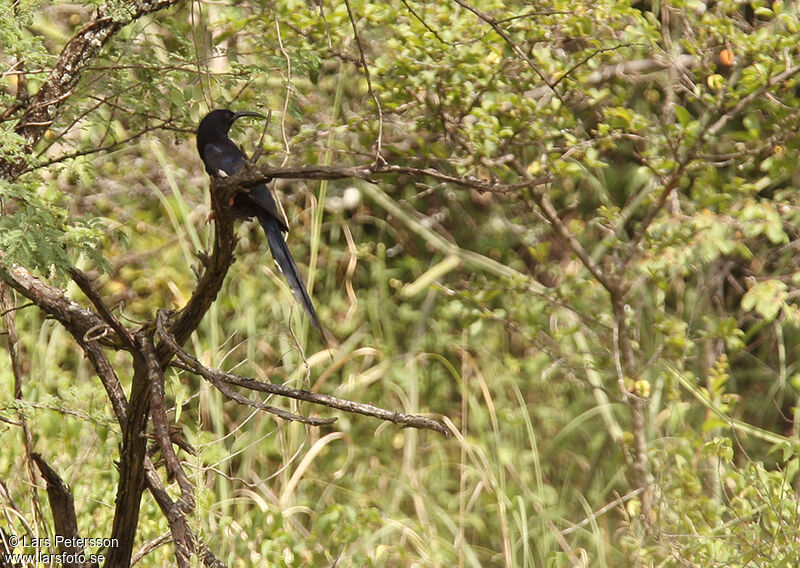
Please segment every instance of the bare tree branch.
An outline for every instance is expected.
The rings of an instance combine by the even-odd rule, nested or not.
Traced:
[[[157,330],[161,338],[183,364],[178,366],[201,376],[213,384],[221,382],[245,388],[254,391],[268,393],[330,407],[348,412],[361,414],[419,429],[428,429],[436,431],[442,434],[446,437],[450,437],[450,430],[442,423],[422,416],[391,411],[370,405],[304,390],[259,381],[206,367],[193,356],[181,348],[166,330],[162,321]]]
[[[105,568],[128,568],[130,564],[138,521],[141,502],[141,496],[145,486],[146,430],[150,406],[150,384],[161,371],[150,351],[152,347],[152,336],[145,327],[135,335],[134,340],[138,349],[132,352],[134,369],[130,394],[127,419],[123,426],[123,436],[118,470],[120,474],[118,485],[114,518],[111,534],[111,538],[117,538],[118,546],[110,549]]]
[[[160,448],[165,461],[168,474],[176,479],[181,492],[179,500],[182,506],[182,510],[188,513],[192,511],[196,504],[194,496],[194,489],[182,467],[178,458],[172,446],[169,430],[169,423],[166,410],[164,384],[164,374],[161,370],[161,366],[158,362],[153,346],[148,343],[145,347],[144,352],[150,371],[150,402],[153,426],[153,434]],[[158,372],[152,371],[158,368]]]
[[[134,348],[133,339],[127,330],[109,310],[85,273],[74,267],[69,270],[72,278],[96,308],[98,313],[109,326],[114,329],[123,344],[129,349]]]
[[[380,101],[373,88],[371,77],[366,59],[363,45],[360,36],[354,15],[349,0],[345,0],[345,4],[358,48],[360,61],[367,83],[368,90],[376,106],[379,121],[378,128],[378,135],[376,143],[376,152],[375,163],[383,163],[382,150],[383,126],[384,120],[382,108]]]
[[[334,418],[316,418],[303,416],[291,413],[281,409],[252,400],[240,394],[234,390],[224,381],[214,374],[210,374],[204,377],[216,388],[224,395],[228,398],[244,405],[249,406],[268,412],[286,420],[300,422],[316,426],[331,424],[337,420]],[[180,349],[174,339],[167,330],[167,315],[165,310],[159,310],[157,317],[157,330],[160,336],[167,344],[172,349]],[[193,369],[187,365],[174,364],[172,365],[193,372]]]
[[[33,302],[41,309],[59,321],[76,339],[86,337],[89,332],[99,330],[103,332],[103,339],[98,340],[106,345],[116,348],[121,348],[121,342],[110,340],[116,336],[114,330],[110,327],[97,315],[85,309],[67,297],[63,291],[47,284],[30,274],[26,269],[16,264],[10,267],[2,265],[2,253],[0,253],[0,279],[24,296]]]
[[[137,139],[150,132],[163,129],[167,130],[172,123],[172,119],[167,119],[155,125],[146,127],[124,138],[117,140],[106,145],[97,147],[95,146],[67,154],[60,155],[43,162],[25,168],[19,172],[19,175],[50,166],[54,164],[80,157],[95,154],[112,151],[123,146]]]
[[[171,534],[172,533],[166,532],[157,537],[146,542],[132,555],[131,566],[136,564],[151,552],[165,544],[172,541]]]
[[[73,496],[67,485],[58,474],[44,459],[39,453],[32,453],[31,457],[36,464],[42,476],[46,482],[46,489],[48,496],[54,524],[55,534],[64,537],[66,542],[80,541],[80,537],[75,510]],[[83,553],[83,547],[62,544],[59,549],[62,554],[79,555]],[[80,563],[66,562],[62,565],[68,568],[92,568],[97,567],[97,563]]]
[[[223,192],[217,190],[216,180],[212,180],[211,192],[212,198],[212,207],[215,214],[215,239],[211,256],[206,258],[204,265],[204,271],[200,278],[198,285],[185,307],[181,309],[175,322],[170,331],[179,345],[183,345],[195,330],[217,296],[227,273],[234,260],[233,253],[237,243],[233,230],[233,216],[221,200]],[[166,351],[159,345],[158,357],[164,367],[172,355]]]
[[[276,167],[250,165],[235,175],[225,179],[215,180],[217,190],[223,192],[227,198],[235,189],[251,187],[275,178],[317,180],[335,180],[352,178],[361,179],[375,184],[374,176],[380,175],[403,174],[408,175],[416,179],[431,178],[458,186],[483,192],[504,193],[511,193],[521,189],[543,185],[551,182],[553,178],[549,175],[526,179],[520,182],[510,183],[502,183],[495,180],[485,180],[470,176],[460,177],[444,173],[432,168],[420,168],[405,166],[373,163],[359,166],[298,166]]]
[[[195,539],[187,523],[183,503],[179,501],[172,501],[149,457],[145,456],[144,461],[144,471],[149,490],[168,522],[172,539],[175,544],[175,553],[178,566],[182,568],[189,566],[189,557],[195,549]]]

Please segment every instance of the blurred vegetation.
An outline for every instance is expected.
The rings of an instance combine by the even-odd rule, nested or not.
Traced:
[[[487,193],[404,175],[364,181],[274,183],[292,227],[288,239],[323,322],[342,343],[329,354],[276,271],[257,223],[241,223],[237,260],[217,301],[188,346],[206,365],[409,412],[445,417],[456,435],[451,440],[349,414],[325,429],[288,424],[228,401],[196,376],[170,370],[167,385],[174,420],[198,455],[183,455],[199,496],[191,527],[229,566],[375,566],[796,566],[800,560],[798,498],[798,326],[800,55],[796,2],[514,1],[450,2],[250,2],[182,4],[127,25],[90,66],[33,155],[23,155],[12,114],[0,123],[0,158],[24,161],[31,170],[13,181],[0,181],[0,246],[4,263],[19,262],[88,307],[88,301],[65,276],[73,263],[100,278],[105,301],[129,321],[151,320],[160,307],[182,307],[194,288],[195,251],[210,249],[208,184],[191,132],[209,108],[271,110],[262,163],[362,165],[375,159],[379,134],[385,161],[508,185],[550,175],[547,185]],[[31,478],[18,419],[26,417],[35,445],[73,489],[81,534],[102,537],[111,530],[120,434],[105,394],[70,335],[19,297],[14,315],[24,350],[22,397],[16,399],[9,357],[0,357],[0,530],[17,535],[52,532],[44,486]],[[4,2],[0,7],[0,109],[14,106],[20,85],[14,65],[23,59],[27,90],[35,92],[68,39],[84,24],[96,3]],[[167,532],[167,523],[146,492],[139,524],[140,544]],[[231,135],[251,154],[258,145],[263,124],[240,121]],[[174,551],[166,544],[139,561],[142,566],[169,565]],[[113,357],[123,381],[132,368],[123,353]],[[324,410],[273,400],[290,410],[325,414]],[[604,279],[619,292],[620,312]]]

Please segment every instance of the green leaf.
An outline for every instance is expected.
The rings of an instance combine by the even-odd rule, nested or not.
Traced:
[[[687,127],[692,120],[692,118],[688,110],[682,106],[675,104],[674,108],[677,118],[682,127]]]

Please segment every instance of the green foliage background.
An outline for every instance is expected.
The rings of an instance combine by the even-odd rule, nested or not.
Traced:
[[[0,157],[27,162],[30,171],[13,182],[1,181],[0,251],[86,302],[64,275],[71,264],[101,273],[104,297],[131,321],[151,319],[159,307],[181,307],[194,289],[194,251],[210,248],[208,185],[190,133],[209,107],[272,110],[261,159],[269,163],[352,165],[374,160],[379,131],[386,161],[512,185],[533,176],[553,176],[546,186],[485,193],[407,176],[382,177],[377,187],[358,181],[276,183],[292,227],[288,242],[307,276],[319,316],[342,344],[329,356],[274,268],[258,226],[242,223],[237,258],[221,295],[188,346],[205,364],[409,412],[444,416],[458,434],[451,440],[346,414],[324,429],[283,423],[227,401],[195,376],[175,371],[167,378],[173,418],[198,454],[184,457],[200,497],[191,528],[230,566],[406,566],[796,566],[800,558],[797,487],[798,369],[798,103],[800,99],[797,3],[564,1],[475,3],[506,37],[459,2],[350,2],[358,39],[345,3],[282,2],[186,3],[126,26],[90,67],[33,156],[24,153],[12,119],[0,123]],[[19,429],[6,421],[26,416],[39,450],[73,488],[82,534],[102,537],[110,531],[117,476],[114,467],[120,435],[97,379],[66,331],[30,307],[15,312],[27,358],[22,400],[15,400],[9,358],[0,358],[1,504],[25,516],[2,515],[5,532],[50,531],[44,489],[31,487]],[[93,4],[30,2],[0,4],[0,70],[24,59],[28,89],[34,93],[65,43],[91,14]],[[646,401],[644,429],[653,506],[644,519],[632,467],[635,459],[632,397]],[[167,531],[166,521],[146,494],[140,524],[141,544]],[[614,314],[608,292],[576,247],[624,291],[624,314]],[[232,134],[250,153],[258,146],[261,124],[240,122]],[[0,78],[0,108],[15,104],[17,75]],[[574,241],[572,249],[540,208],[543,194]],[[143,567],[169,564],[172,551],[167,544],[141,560]],[[619,333],[634,347],[633,373],[622,370]],[[114,360],[125,377],[131,364],[120,354]],[[291,411],[326,413],[282,400]]]

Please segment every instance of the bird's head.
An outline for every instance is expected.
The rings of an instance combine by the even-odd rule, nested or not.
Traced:
[[[210,112],[201,120],[197,130],[197,140],[199,149],[203,147],[207,143],[222,137],[226,137],[231,127],[236,120],[242,117],[250,116],[254,117],[265,118],[264,116],[258,113],[250,111],[242,111],[236,112],[226,109],[218,109]]]

